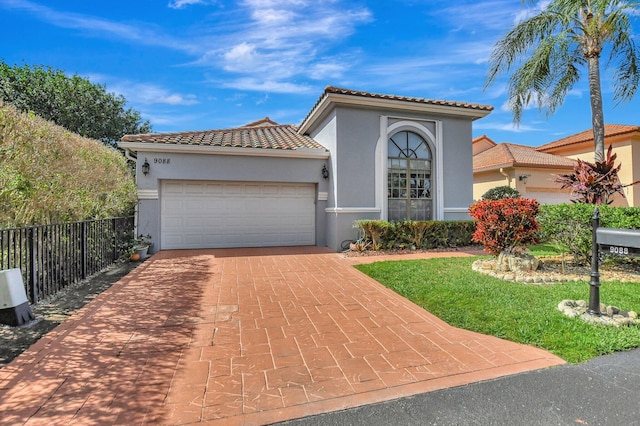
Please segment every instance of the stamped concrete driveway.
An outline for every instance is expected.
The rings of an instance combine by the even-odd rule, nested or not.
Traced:
[[[352,264],[381,258],[347,258],[318,247],[297,247],[293,248],[168,251],[158,253],[81,310],[0,371],[0,414],[3,424],[49,425],[68,424],[264,424],[367,404],[561,364],[562,360],[547,352],[452,327],[354,269]],[[462,253],[431,253],[419,257],[466,255]]]

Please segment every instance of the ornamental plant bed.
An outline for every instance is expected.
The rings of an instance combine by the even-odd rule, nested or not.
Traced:
[[[375,250],[371,249],[359,250],[348,250],[343,252],[343,255],[347,257],[367,257],[376,256],[399,255],[406,255],[420,253],[441,252],[465,252],[478,255],[483,253],[483,249],[481,245],[468,245],[470,246],[452,247],[443,248],[421,249],[399,248]]]

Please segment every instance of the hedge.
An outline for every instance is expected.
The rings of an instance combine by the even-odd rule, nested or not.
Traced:
[[[541,205],[537,218],[541,229],[540,236],[542,241],[553,243],[557,245],[559,249],[574,255],[575,259],[579,261],[590,259],[592,244],[592,233],[591,220],[593,216],[595,205],[576,203],[574,204]],[[635,207],[614,207],[607,205],[600,205],[600,226],[612,228],[635,229],[640,229],[640,209]]]
[[[470,220],[458,221],[399,221],[367,220],[359,220],[354,223],[354,227],[361,229],[365,240],[361,241],[359,247],[366,247],[374,250],[389,249],[426,249],[459,247],[473,245],[472,236],[476,228],[475,222]]]
[[[98,219],[132,214],[137,200],[133,175],[123,155],[98,141],[82,137],[30,113],[22,113],[10,105],[4,105],[0,100],[0,228],[7,228]]]

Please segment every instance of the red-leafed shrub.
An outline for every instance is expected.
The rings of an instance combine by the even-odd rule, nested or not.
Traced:
[[[571,201],[578,203],[593,204],[599,205],[612,203],[616,194],[626,198],[624,192],[625,187],[639,184],[640,180],[627,185],[623,185],[620,180],[618,174],[621,168],[621,164],[615,165],[615,160],[618,154],[612,153],[612,145],[610,145],[607,151],[606,157],[601,161],[597,161],[592,163],[578,159],[574,167],[573,173],[562,175],[557,175],[555,182],[561,184],[561,189],[570,188],[572,195],[577,197]]]
[[[481,200],[471,205],[469,209],[470,214],[476,221],[477,228],[473,235],[473,240],[483,244],[486,251],[493,255],[497,255],[502,252],[518,254],[524,250],[527,244],[536,243],[539,226],[536,220],[539,204],[535,199],[521,198],[505,198],[498,200]]]

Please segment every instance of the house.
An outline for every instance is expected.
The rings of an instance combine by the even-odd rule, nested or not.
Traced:
[[[479,199],[488,190],[494,187],[506,185],[518,190],[522,196],[537,199],[540,203],[552,204],[570,202],[571,196],[568,190],[562,190],[554,180],[556,175],[571,173],[575,159],[594,162],[594,142],[592,130],[591,129],[536,147],[530,147],[508,143],[497,144],[485,135],[473,139],[474,199]],[[622,164],[619,176],[622,183],[627,184],[640,180],[640,126],[624,125],[605,125],[605,147],[613,146],[612,151],[617,154],[616,164]],[[640,206],[640,185],[625,188],[625,199],[617,196],[612,205],[629,206]]]
[[[468,219],[468,207],[473,200],[472,176],[472,122],[489,114],[493,108],[485,105],[363,92],[328,86],[299,126],[277,124],[267,118],[238,128],[195,132],[125,135],[118,145],[136,160],[138,195],[138,232],[153,237],[156,248],[167,249],[300,245],[318,245],[340,250],[343,244],[359,237],[352,224],[359,219],[424,219],[443,220]]]
[[[617,154],[616,163],[622,165],[619,174],[620,181],[626,185],[640,180],[640,126],[610,124],[605,126],[605,150],[612,145],[612,152]],[[536,148],[538,152],[564,156],[568,158],[594,162],[594,142],[593,133],[590,129],[574,135],[554,141]],[[635,185],[624,189],[626,199],[619,197],[615,198],[613,205],[626,206],[640,206],[640,185]]]
[[[574,166],[574,161],[563,156],[539,152],[532,147],[509,143],[503,143],[497,144],[484,135],[473,140],[474,151],[473,164],[473,196],[475,200],[480,199],[489,189],[500,186],[509,186],[517,190],[523,197],[536,199],[542,204],[555,204],[569,202],[570,195],[568,190],[562,190],[554,181],[556,175],[570,173]]]

